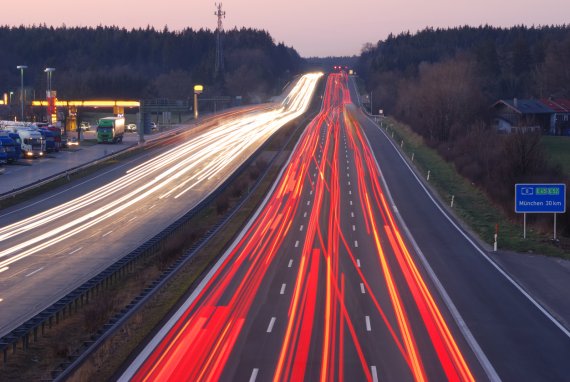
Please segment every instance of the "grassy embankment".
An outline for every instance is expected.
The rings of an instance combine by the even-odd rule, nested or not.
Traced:
[[[570,177],[570,137],[552,136],[543,136],[541,141],[548,155],[550,161],[554,164],[560,165],[566,177]]]
[[[527,239],[523,239],[522,215],[517,221],[511,219],[503,212],[499,206],[494,205],[485,193],[456,171],[454,165],[447,162],[433,149],[426,145],[422,137],[417,134],[409,127],[390,118],[386,118],[383,124],[388,133],[399,146],[403,140],[402,150],[410,160],[413,153],[415,166],[425,178],[430,170],[430,184],[437,192],[442,201],[449,205],[453,195],[454,201],[453,211],[463,222],[485,242],[492,245],[496,225],[499,225],[499,249],[516,251],[537,253],[570,259],[570,253],[551,244],[549,235],[538,233],[531,227],[527,227]],[[570,168],[570,152],[561,149],[559,157],[561,161],[566,157],[566,165]],[[560,143],[556,142],[551,145],[557,145]]]

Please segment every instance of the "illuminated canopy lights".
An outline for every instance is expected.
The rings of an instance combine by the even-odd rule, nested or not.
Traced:
[[[140,101],[118,100],[87,100],[83,101],[73,100],[69,101],[59,100],[56,102],[56,106],[61,107],[70,107],[68,106],[82,107],[140,107]],[[36,100],[32,102],[32,106],[39,107],[48,107],[48,102],[44,100]]]

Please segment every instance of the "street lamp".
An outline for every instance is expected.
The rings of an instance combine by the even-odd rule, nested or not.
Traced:
[[[49,123],[54,123],[56,119],[52,118],[55,113],[55,96],[52,91],[52,73],[57,69],[48,67],[43,71],[47,74],[46,95],[46,99],[48,103],[47,107],[47,111]]]
[[[195,85],[194,88],[194,118],[197,119],[199,115],[198,110],[198,95],[202,93],[204,89],[203,85]]]
[[[12,98],[14,93],[15,92],[11,91],[9,93],[9,102],[11,106],[12,103]]]
[[[50,91],[51,91],[52,85],[52,73],[57,69],[53,68],[47,68],[43,71],[46,73],[47,73],[47,90]]]
[[[20,97],[21,109],[21,119],[23,122],[24,118],[24,69],[25,69],[29,68],[25,65],[20,65],[16,68],[19,69],[21,73],[21,93]]]

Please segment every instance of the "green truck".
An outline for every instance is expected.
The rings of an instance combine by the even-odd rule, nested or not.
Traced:
[[[99,119],[97,127],[97,143],[113,143],[122,142],[123,137],[125,129],[125,119],[122,117],[107,117]]]

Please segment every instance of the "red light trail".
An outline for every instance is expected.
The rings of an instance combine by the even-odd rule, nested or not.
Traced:
[[[271,195],[243,236],[232,248],[205,285],[155,348],[138,357],[142,360],[122,377],[137,381],[182,380],[200,381],[238,379],[235,374],[248,342],[270,334],[277,339],[258,345],[259,356],[266,356],[253,374],[265,380],[284,381],[315,380],[430,380],[473,381],[474,377],[447,323],[402,236],[381,185],[381,174],[367,141],[355,116],[345,73],[329,75],[320,113],[307,127]],[[290,294],[284,295],[285,283],[281,289],[283,313],[276,321],[282,323],[274,328],[275,316],[266,332],[257,333],[252,321],[262,313],[260,305],[272,303],[271,286],[289,259],[288,268],[294,263]]]

